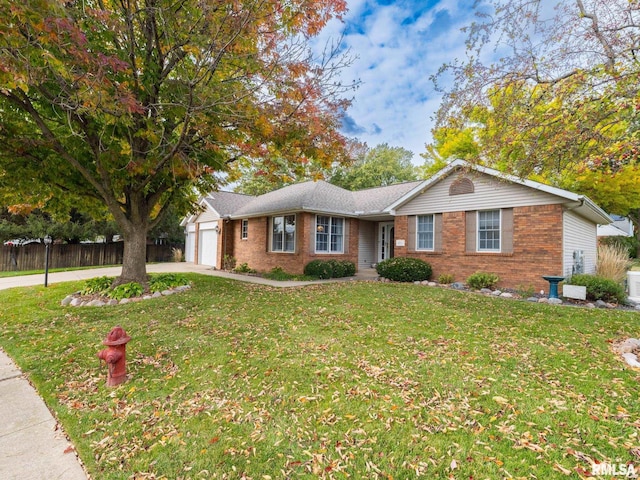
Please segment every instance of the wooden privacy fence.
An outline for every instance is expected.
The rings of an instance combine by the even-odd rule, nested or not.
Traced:
[[[50,246],[49,269],[91,266],[114,265],[122,264],[123,252],[123,241],[109,244],[54,244]],[[0,271],[18,271],[41,270],[45,269],[45,245],[36,243],[22,246],[0,246]],[[172,261],[172,245],[147,245],[147,262],[165,262]]]

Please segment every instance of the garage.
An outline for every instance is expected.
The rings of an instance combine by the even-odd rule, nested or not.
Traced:
[[[206,223],[201,223],[199,230],[198,255],[198,264],[205,265],[216,267],[218,234],[217,229],[217,222],[208,222]]]
[[[187,233],[185,245],[185,258],[187,262],[193,263],[195,260],[195,241],[196,235],[195,228],[195,224],[190,224],[187,228]]]

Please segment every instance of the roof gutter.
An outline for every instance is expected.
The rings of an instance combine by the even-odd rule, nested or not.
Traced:
[[[580,215],[593,221],[597,224],[604,225],[610,224],[613,221],[609,215],[587,197],[583,195],[578,195],[576,201],[564,204],[567,208],[567,210],[574,210],[578,211]]]

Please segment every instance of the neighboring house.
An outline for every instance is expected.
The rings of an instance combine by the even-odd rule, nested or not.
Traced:
[[[634,237],[634,226],[629,218],[616,215],[610,215],[613,221],[611,224],[605,225],[599,225],[597,231],[597,237],[604,237],[617,236],[626,237]]]
[[[310,260],[335,258],[353,261],[359,270],[373,267],[379,261],[396,256],[422,258],[432,265],[435,278],[444,273],[452,273],[456,281],[463,281],[476,270],[499,274],[503,286],[541,289],[548,287],[541,275],[569,275],[578,269],[589,273],[595,270],[597,242],[596,225],[610,223],[611,219],[587,197],[539,183],[507,175],[486,167],[474,166],[458,159],[427,180],[351,192],[322,181],[296,184],[256,197],[220,192],[212,194],[201,202],[206,211],[183,221],[187,231],[187,259],[221,268],[224,255],[229,255],[259,271],[267,271],[278,266],[289,272],[300,273]]]

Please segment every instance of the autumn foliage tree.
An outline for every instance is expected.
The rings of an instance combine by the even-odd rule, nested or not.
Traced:
[[[336,74],[346,61],[331,44],[316,52],[309,42],[329,20],[345,12],[344,0],[311,0],[284,2],[272,0],[205,1],[201,0],[86,0],[80,1],[0,0],[0,198],[7,204],[14,202],[32,203],[45,210],[77,205],[88,211],[107,208],[124,236],[125,248],[121,282],[146,281],[145,256],[147,231],[160,222],[167,209],[189,210],[197,191],[213,189],[232,162],[272,156],[294,161],[331,162],[340,157],[345,139],[338,133],[340,112],[346,107]]]
[[[640,143],[639,117],[640,101],[640,4],[637,0],[578,0],[549,2],[538,0],[494,0],[478,11],[478,20],[467,28],[467,58],[444,65],[434,80],[443,87],[444,97],[438,113],[432,148],[427,153],[428,160],[435,163],[446,153],[472,153],[476,160],[522,176],[537,175],[550,182],[588,194],[611,212],[632,216],[640,232],[640,200],[638,178]]]

